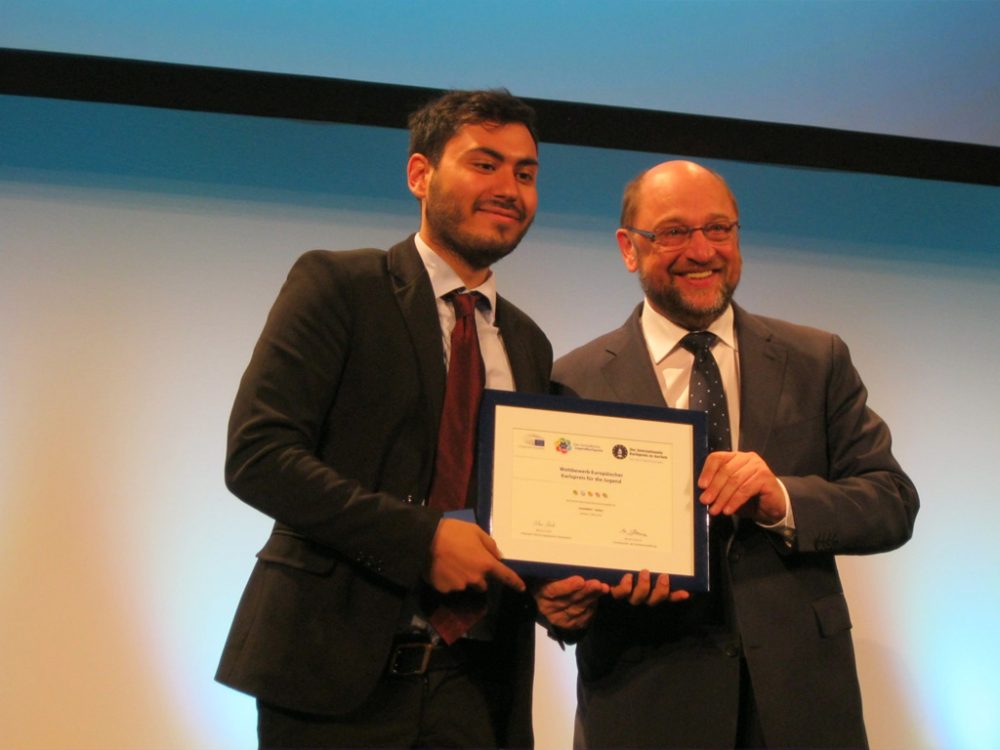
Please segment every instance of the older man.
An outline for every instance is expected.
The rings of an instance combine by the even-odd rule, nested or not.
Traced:
[[[617,242],[627,270],[638,274],[645,298],[625,324],[559,359],[552,378],[581,397],[709,411],[710,453],[697,483],[712,520],[710,537],[715,575],[708,595],[671,590],[666,575],[652,582],[647,571],[625,578],[601,606],[576,651],[579,670],[577,745],[591,748],[864,747],[867,743],[850,629],[851,623],[834,556],[896,549],[910,538],[918,506],[917,492],[892,455],[888,426],[866,405],[867,394],[844,343],[836,335],[749,313],[731,301],[741,275],[739,212],[733,195],[721,176],[693,162],[673,161],[650,168],[626,187]]]

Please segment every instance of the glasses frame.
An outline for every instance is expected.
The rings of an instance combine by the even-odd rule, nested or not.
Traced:
[[[667,245],[656,241],[657,233],[652,231],[639,229],[633,226],[627,226],[621,227],[625,230],[640,235],[657,247],[662,248],[674,249],[683,247],[689,243],[694,232],[701,231],[707,241],[715,243],[721,243],[730,241],[734,236],[733,231],[734,229],[738,232],[740,225],[739,220],[730,222],[712,222],[706,225],[695,227],[690,227],[674,226],[669,228],[675,230],[686,229],[684,238],[681,242],[675,245]],[[724,240],[712,240],[705,232],[706,228],[711,226],[728,224],[728,232],[730,233]]]

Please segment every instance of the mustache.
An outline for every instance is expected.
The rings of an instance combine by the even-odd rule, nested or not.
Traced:
[[[679,259],[668,268],[669,272],[673,274],[683,274],[701,271],[722,271],[726,264],[714,260],[706,262],[688,259]]]
[[[514,213],[521,222],[525,219],[526,213],[516,200],[487,199],[475,202],[475,209],[488,208],[494,208]]]

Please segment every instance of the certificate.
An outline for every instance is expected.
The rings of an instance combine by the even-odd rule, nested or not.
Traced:
[[[482,399],[479,433],[479,485],[478,522],[496,541],[507,565],[521,573],[556,579],[577,574],[617,584],[624,572],[648,571],[670,574],[671,588],[698,591],[708,590],[708,512],[698,500],[696,481],[707,451],[705,413],[562,397],[487,390]]]

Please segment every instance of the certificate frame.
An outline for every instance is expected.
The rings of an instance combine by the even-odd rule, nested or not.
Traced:
[[[709,591],[709,514],[701,499],[697,481],[707,453],[707,429],[705,412],[583,399],[573,397],[486,390],[479,410],[477,523],[498,542],[505,563],[520,574],[550,579],[579,575],[616,584],[624,573],[646,569],[655,574],[668,573],[672,590]],[[658,516],[656,504],[663,504],[664,515]]]

